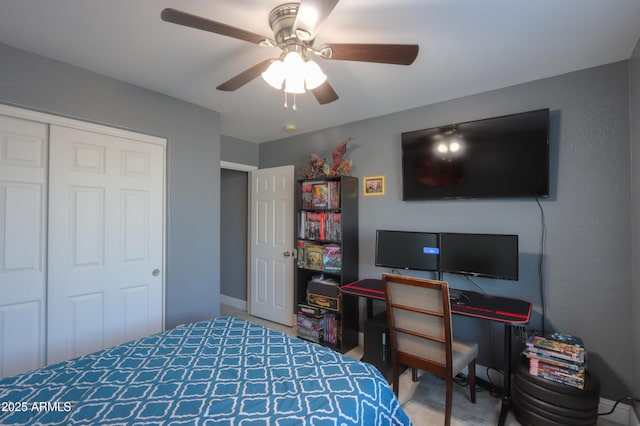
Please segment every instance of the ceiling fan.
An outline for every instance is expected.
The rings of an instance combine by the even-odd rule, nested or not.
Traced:
[[[265,60],[249,68],[216,87],[216,89],[224,91],[234,91],[261,75],[271,85],[288,93],[305,93],[305,88],[312,92],[320,104],[326,104],[338,100],[338,95],[329,83],[317,64],[311,59],[316,56],[324,59],[368,62],[388,64],[409,65],[413,63],[418,53],[419,45],[390,44],[330,43],[316,48],[312,45],[320,27],[337,4],[339,0],[301,0],[301,3],[285,3],[274,8],[269,15],[269,24],[274,33],[274,39],[248,31],[171,8],[164,9],[161,13],[161,17],[164,21],[207,31],[264,46],[281,48],[282,53],[279,57]],[[299,74],[287,74],[283,69],[292,64]],[[303,74],[309,76],[308,80],[299,76]]]

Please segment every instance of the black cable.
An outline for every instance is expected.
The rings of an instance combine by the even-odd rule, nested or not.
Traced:
[[[495,371],[504,377],[504,372],[494,367],[492,367],[488,366],[487,368],[486,366],[486,373],[488,381],[491,387],[490,392],[492,396],[496,397],[502,394],[503,390],[503,386],[499,386],[495,384],[491,378],[491,375],[489,374],[490,370],[494,370]]]
[[[615,409],[620,402],[625,401],[637,402],[640,403],[640,399],[638,398],[630,397],[626,397],[624,398],[618,399],[614,404],[610,411],[609,411],[605,413],[598,413],[598,416],[603,416],[611,414],[615,411]]]
[[[538,263],[539,285],[540,296],[541,306],[541,320],[542,336],[545,336],[546,310],[544,292],[544,274],[543,266],[545,246],[546,232],[545,216],[544,211],[538,198],[535,199],[537,203],[540,211],[541,217],[541,228],[540,251],[539,259]]]
[[[467,376],[462,373],[460,373],[453,378],[453,382],[458,385],[465,388],[470,387],[469,379],[468,376]],[[485,391],[487,389],[477,384],[476,385],[475,389],[476,393]]]
[[[490,370],[494,370],[495,371],[501,375],[504,376],[504,372],[494,367],[489,367],[491,366],[487,367],[486,366],[486,371],[487,377],[491,385],[495,387],[496,386],[491,379],[489,372]]]

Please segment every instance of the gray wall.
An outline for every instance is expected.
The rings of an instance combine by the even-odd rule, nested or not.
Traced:
[[[225,161],[254,166],[258,166],[259,162],[259,145],[255,143],[224,135],[221,135],[221,159]]]
[[[632,327],[633,333],[631,338],[633,359],[637,361],[633,364],[633,393],[636,398],[640,398],[640,359],[640,40],[634,50],[630,63],[630,113],[632,164],[631,169],[632,175],[631,201],[632,205],[632,237],[633,241],[632,256],[632,302],[633,310]],[[636,416],[640,418],[640,403],[636,402],[635,407]]]
[[[375,229],[385,229],[519,234],[520,240],[520,280],[516,282],[475,278],[471,281],[451,273],[444,276],[453,288],[476,289],[476,284],[488,293],[522,298],[533,302],[535,312],[529,328],[541,330],[541,277],[546,304],[546,332],[557,330],[582,337],[589,352],[589,367],[603,381],[602,396],[613,400],[630,394],[634,359],[628,345],[632,335],[631,314],[630,166],[628,61],[609,65],[471,96],[260,145],[260,168],[286,164],[304,165],[312,152],[328,157],[335,146],[348,137],[354,137],[345,157],[354,160],[352,174],[356,176],[387,175],[387,195],[383,197],[360,197],[360,277],[378,276],[387,270],[374,266]],[[545,216],[546,238],[542,278],[538,273],[541,239],[541,212],[534,199],[472,201],[468,200],[409,202],[401,201],[401,162],[400,137],[402,132],[531,110],[551,108],[551,197],[540,200]],[[501,368],[503,327],[486,321],[454,317],[455,336],[479,341],[481,354],[478,363]],[[416,276],[430,276],[415,271]]]
[[[168,187],[168,201],[166,267],[166,295],[165,324],[168,329],[182,323],[209,318],[219,314],[219,275],[220,173],[220,117],[218,113],[78,68],[0,44],[0,102],[26,108],[168,138],[167,163]]]
[[[243,301],[247,301],[247,273],[248,265],[247,261],[248,239],[248,173],[240,171],[221,169],[221,203],[224,207],[221,212],[221,285],[220,290],[221,294]]]

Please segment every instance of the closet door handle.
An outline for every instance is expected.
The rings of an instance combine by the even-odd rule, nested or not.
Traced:
[[[156,268],[156,270],[155,268],[152,272],[152,275],[155,277],[159,276],[160,272],[160,270]]]

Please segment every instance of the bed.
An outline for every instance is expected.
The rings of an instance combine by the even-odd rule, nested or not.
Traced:
[[[217,318],[209,321],[194,323],[20,375],[0,380],[0,424],[107,424],[111,425],[128,424],[283,425],[407,425],[411,424],[387,382],[372,365],[360,362],[321,346],[236,318]]]

